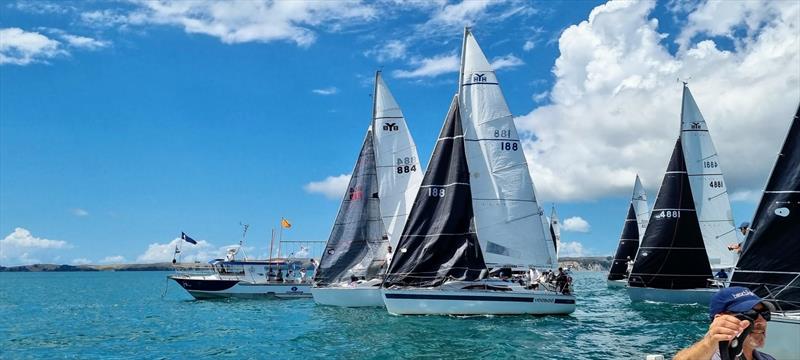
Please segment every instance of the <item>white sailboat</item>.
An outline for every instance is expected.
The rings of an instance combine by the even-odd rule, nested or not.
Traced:
[[[378,71],[375,78],[372,123],[351,179],[348,193],[343,200],[337,219],[321,261],[320,270],[315,278],[315,286],[311,289],[315,302],[322,305],[352,307],[383,306],[380,290],[381,277],[387,266],[386,262],[388,247],[395,249],[422,178],[422,172],[418,159],[417,151],[401,110]]]
[[[720,164],[706,125],[688,88],[684,82],[681,118],[681,134],[677,141],[655,203],[654,208],[636,256],[633,268],[629,277],[627,291],[632,301],[650,301],[676,303],[707,303],[719,287],[709,281],[713,278],[713,270],[730,267],[734,257],[725,253],[727,248],[723,239],[735,238],[735,230]]]
[[[748,287],[758,295],[773,302],[777,308],[768,324],[764,351],[778,359],[792,359],[800,357],[800,260],[800,170],[800,105],[791,124],[782,148],[777,159],[751,223],[751,230],[748,234],[742,253],[732,276],[731,285]]]
[[[649,211],[646,197],[646,193],[641,183],[639,176],[637,174],[635,182],[634,188],[628,208],[628,211],[619,242],[607,279],[607,286],[613,288],[621,288],[627,286],[628,270],[628,264],[634,260],[646,228],[649,215]]]
[[[568,314],[575,310],[575,299],[564,285],[560,292],[543,285],[537,290],[528,283],[486,277],[491,268],[525,271],[532,267],[550,269],[557,266],[555,249],[542,209],[539,205],[517,132],[493,70],[469,29],[465,29],[459,92],[452,103],[415,203],[383,285],[384,301],[389,312],[395,314]]]

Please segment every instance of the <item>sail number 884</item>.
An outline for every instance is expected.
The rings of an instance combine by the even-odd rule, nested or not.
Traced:
[[[406,157],[402,158],[396,158],[396,173],[400,174],[413,172],[417,170],[416,165],[416,157]]]

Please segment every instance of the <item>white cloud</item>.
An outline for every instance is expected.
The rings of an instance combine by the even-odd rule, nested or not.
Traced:
[[[383,62],[393,60],[404,59],[407,54],[408,46],[406,42],[399,40],[391,40],[369,51],[365,52],[365,56],[370,57],[374,56],[378,62]]]
[[[512,54],[508,54],[508,55],[500,57],[495,58],[491,63],[491,65],[494,70],[498,70],[504,68],[511,68],[520,66],[525,64],[521,59],[517,57]]]
[[[556,81],[550,92],[550,103],[516,119],[519,130],[531,137],[523,142],[534,180],[542,197],[553,200],[588,200],[604,196],[628,194],[637,172],[648,187],[656,188],[660,182],[679,130],[681,86],[675,79],[691,77],[690,88],[707,122],[719,154],[730,192],[759,191],[768,174],[785,133],[800,96],[800,38],[796,35],[800,23],[800,2],[758,2],[763,9],[756,12],[714,13],[715,19],[729,27],[709,29],[710,24],[693,19],[685,33],[734,34],[737,24],[761,23],[759,27],[748,25],[748,33],[737,39],[734,51],[720,50],[712,40],[692,35],[693,42],[674,54],[668,52],[665,35],[658,32],[658,21],[649,17],[655,5],[651,2],[611,2],[594,8],[587,21],[569,27],[561,35],[558,42],[560,53],[553,69]],[[706,11],[709,3],[698,8],[697,12]],[[763,17],[764,11],[774,16]]]
[[[219,38],[223,42],[229,44],[253,42],[289,41],[301,46],[309,46],[316,40],[316,33],[311,29],[324,28],[334,31],[376,18],[376,10],[370,5],[357,1],[286,1],[242,0],[221,2],[208,0],[196,1],[156,1],[136,0],[135,3],[141,7],[134,13],[128,15],[128,22],[135,24],[157,24],[181,27],[188,33],[205,34]],[[103,14],[96,14],[94,18],[103,19]]]
[[[76,9],[71,6],[65,6],[56,2],[40,1],[18,1],[9,5],[9,7],[20,11],[36,14],[64,14]]]
[[[574,216],[563,220],[561,229],[565,231],[577,232],[581,232],[585,233],[590,231],[590,224],[584,219],[578,216]]]
[[[487,8],[493,5],[500,5],[505,1],[491,0],[471,0],[469,1],[462,1],[458,3],[448,4],[445,5],[432,14],[431,19],[426,23],[426,27],[451,27],[459,28],[465,26],[470,26],[476,23],[478,18],[485,15]]]
[[[46,62],[46,60],[60,55],[67,53],[59,47],[61,43],[37,32],[30,32],[17,28],[4,28],[0,30],[0,64],[26,65],[37,62]]]
[[[304,186],[305,191],[309,193],[318,193],[323,195],[329,199],[341,199],[346,191],[351,176],[347,174],[343,174],[338,176],[328,176],[325,180],[314,182],[310,182]]]
[[[586,251],[581,243],[576,241],[570,242],[561,242],[559,245],[559,257],[582,257],[586,255]]]
[[[143,263],[170,262],[172,261],[176,246],[180,246],[181,253],[179,254],[182,262],[192,262],[197,261],[204,262],[217,256],[219,251],[212,251],[213,248],[211,244],[204,240],[198,240],[196,244],[189,244],[178,237],[167,243],[151,243],[145,252],[137,257],[136,262]]]
[[[107,264],[119,264],[127,262],[125,257],[120,255],[115,255],[117,256],[108,256],[99,261],[100,263]]]
[[[330,87],[318,89],[313,89],[312,92],[313,93],[324,96],[331,95],[338,93],[338,88],[332,86]]]
[[[86,265],[91,264],[91,260],[90,260],[86,258],[76,258],[71,261],[72,264],[77,265]]]
[[[544,92],[537,93],[532,95],[532,100],[537,103],[540,103],[547,99],[549,96],[549,91],[542,91]]]
[[[414,70],[395,70],[393,73],[394,77],[399,78],[408,78],[435,77],[447,73],[458,72],[460,67],[460,59],[458,55],[454,54],[445,54],[441,55],[437,55],[433,57],[413,60],[410,64],[417,66]]]
[[[34,237],[29,230],[22,228],[15,228],[15,230],[0,241],[0,260],[14,264],[30,264],[40,261],[41,256],[45,256],[45,260],[53,259],[54,253],[57,250],[67,249],[72,248],[72,245],[65,241]],[[35,255],[39,257],[31,257]]]
[[[525,51],[529,51],[535,48],[535,42],[530,40],[528,40],[524,43],[523,48],[523,50]]]
[[[100,40],[82,36],[68,34],[64,34],[63,38],[69,45],[77,48],[81,48],[90,50],[94,50],[106,47],[110,45],[109,41]]]
[[[72,208],[74,209],[70,209],[70,213],[76,216],[81,217],[85,217],[89,215],[89,212],[83,209],[79,208]]]
[[[731,202],[737,202],[758,203],[762,196],[762,191],[748,190],[740,190],[742,191],[737,191],[730,194],[729,198]]]

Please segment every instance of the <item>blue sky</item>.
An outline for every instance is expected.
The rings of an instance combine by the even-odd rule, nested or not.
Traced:
[[[352,166],[370,119],[373,71],[383,69],[387,82],[403,109],[425,165],[456,85],[457,59],[463,25],[471,25],[487,56],[494,61],[507,101],[524,136],[534,182],[546,208],[555,203],[562,220],[574,217],[572,230],[563,233],[567,254],[604,255],[614,252],[636,172],[640,173],[652,203],[678,130],[680,87],[675,78],[688,79],[720,152],[737,224],[749,219],[800,96],[800,11],[794,2],[743,2],[732,5],[688,1],[615,3],[508,1],[425,2],[387,1],[370,2],[140,2],[2,2],[0,14],[0,265],[35,262],[88,263],[171,260],[171,245],[183,230],[202,242],[186,253],[198,258],[217,257],[220,247],[238,242],[240,221],[251,225],[247,243],[250,254],[265,254],[272,227],[284,216],[295,224],[283,237],[294,240],[326,240],[338,207],[338,193]]]

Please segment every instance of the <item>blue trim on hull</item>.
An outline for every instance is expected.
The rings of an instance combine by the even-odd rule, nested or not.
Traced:
[[[533,297],[499,297],[491,296],[469,295],[449,295],[427,294],[409,294],[387,293],[384,295],[388,299],[407,299],[430,300],[455,300],[478,301],[512,302],[539,302]],[[575,304],[575,299],[562,299],[556,298],[553,299],[555,304]]]

